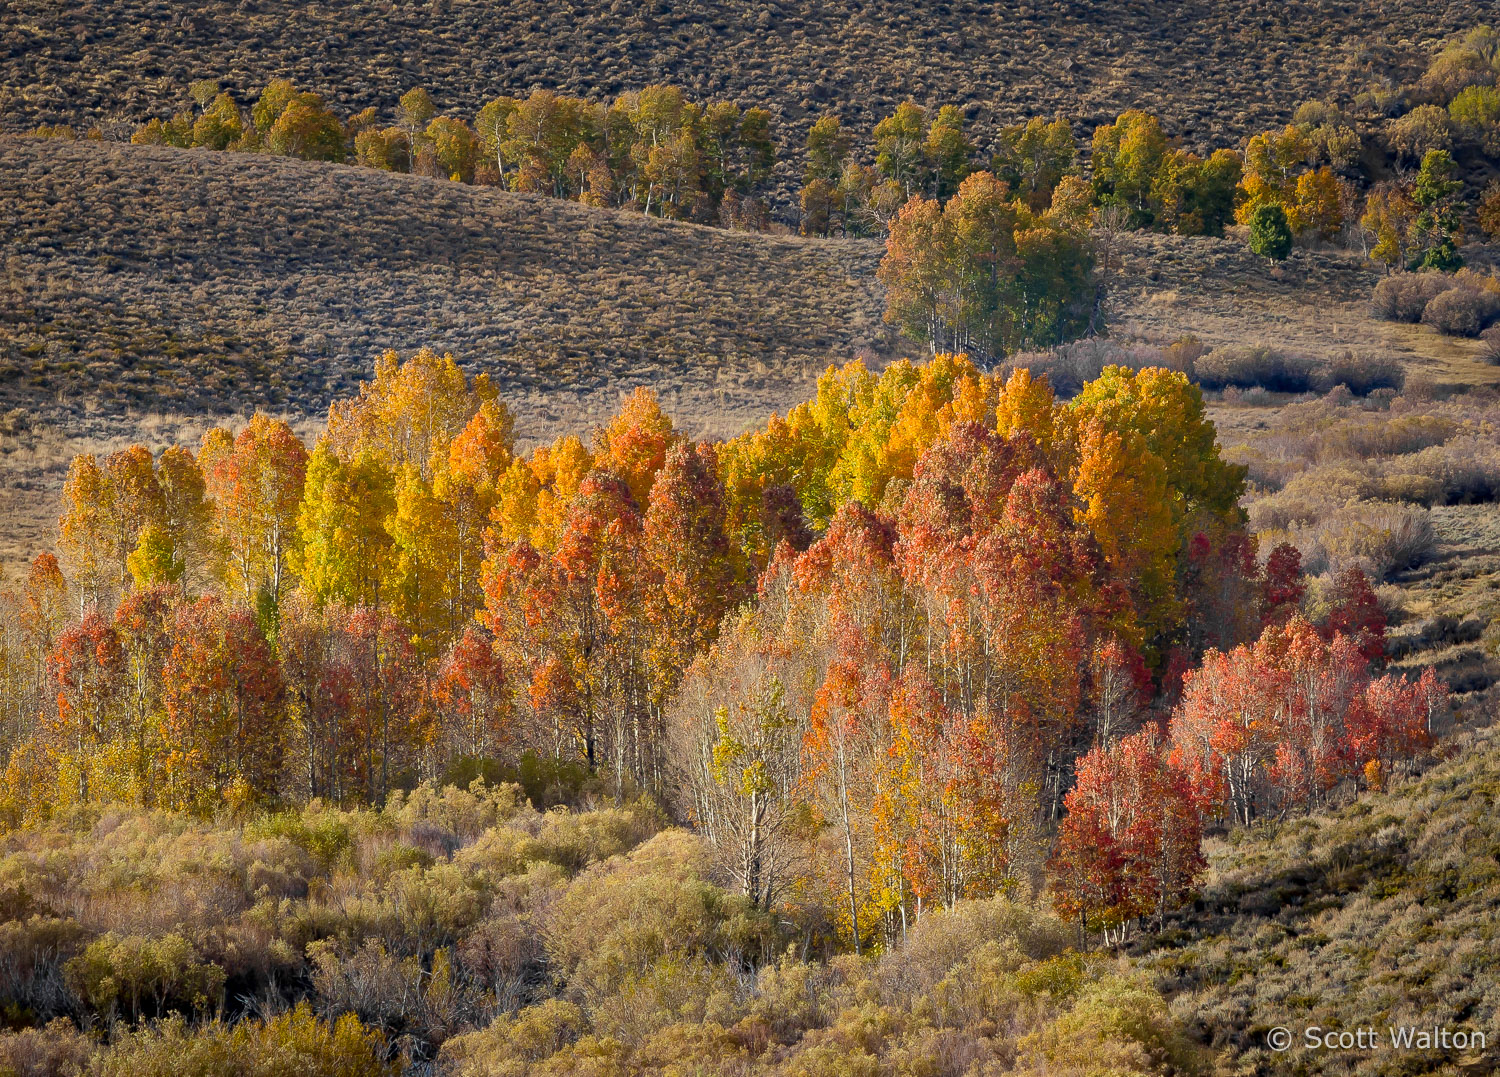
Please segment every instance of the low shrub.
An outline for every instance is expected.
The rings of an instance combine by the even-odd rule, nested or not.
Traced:
[[[194,1030],[178,1018],[166,1021],[159,1026],[127,1034],[97,1058],[93,1072],[98,1077],[395,1077],[399,1066],[386,1060],[386,1043],[379,1032],[362,1028],[355,1017],[348,1015],[331,1025],[322,1023],[305,1004],[265,1021],[243,1020],[231,1026],[219,1020]]]
[[[888,991],[907,996],[919,995],[944,978],[965,959],[979,950],[986,941],[1005,940],[1015,956],[1017,966],[1028,961],[1045,960],[1062,952],[1073,939],[1068,927],[1052,916],[1001,898],[979,901],[970,901],[920,919],[903,950],[892,953],[882,965],[882,979]]]
[[[224,970],[217,965],[199,960],[192,943],[181,935],[172,934],[157,938],[108,934],[92,942],[81,955],[67,962],[64,973],[71,989],[97,1014],[110,1017],[123,1010],[135,1021],[148,1009],[159,1015],[171,1008],[187,1009],[200,1015],[220,1005],[225,979]]]
[[[520,785],[509,783],[488,784],[482,780],[474,780],[466,788],[453,785],[436,786],[424,783],[408,793],[397,791],[391,795],[385,812],[399,824],[408,829],[408,842],[428,848],[435,841],[447,850],[444,854],[433,848],[434,855],[449,855],[460,839],[465,842],[471,841],[487,830],[509,820],[521,810],[526,796]]]
[[[1244,389],[1258,387],[1274,392],[1302,393],[1314,389],[1318,381],[1315,362],[1307,358],[1290,356],[1266,347],[1229,346],[1215,349],[1195,361],[1195,377],[1204,389],[1220,390],[1232,387]]]
[[[504,826],[485,832],[476,842],[460,851],[454,858],[454,863],[467,871],[485,870],[496,876],[510,875],[523,871],[528,863],[547,859],[533,836],[524,827]]]
[[[0,1031],[0,1075],[7,1077],[54,1077],[85,1072],[95,1049],[95,1041],[78,1030],[69,1019],[58,1018],[41,1028],[30,1028],[8,1033]]]
[[[1026,1044],[1045,1061],[1042,1072],[1080,1072],[1119,1073],[1178,1072],[1194,1070],[1194,1051],[1175,1025],[1165,1000],[1142,978],[1118,976],[1090,984],[1073,1008]]]
[[[493,994],[499,1008],[507,1010],[517,1008],[530,989],[542,980],[544,951],[530,917],[504,911],[481,922],[460,940],[456,948],[457,959],[468,976]]]
[[[1384,320],[1408,323],[1422,322],[1447,335],[1474,337],[1500,317],[1500,280],[1467,269],[1451,276],[1434,271],[1394,274],[1379,281],[1372,294],[1371,309],[1373,316]]]
[[[1481,332],[1480,337],[1482,346],[1479,356],[1480,360],[1491,365],[1500,365],[1500,326],[1493,326]]]
[[[1444,656],[1432,664],[1436,674],[1454,693],[1466,693],[1484,691],[1497,681],[1496,662],[1480,647],[1466,647]]]
[[[670,957],[654,963],[642,973],[627,977],[618,990],[590,1005],[589,1014],[595,1033],[635,1046],[676,1023],[732,1025],[745,1015],[744,994],[739,969],[732,964],[701,957]]]
[[[1016,369],[1029,369],[1035,375],[1046,375],[1058,398],[1070,398],[1080,392],[1086,383],[1097,378],[1107,366],[1122,366],[1135,370],[1153,366],[1168,366],[1191,374],[1193,349],[1166,350],[1143,344],[1126,345],[1103,338],[1090,338],[1064,344],[1044,352],[1024,352],[1016,354],[1001,366],[1002,376]]]
[[[1447,336],[1475,337],[1500,315],[1500,297],[1488,291],[1460,285],[1442,292],[1429,301],[1424,309],[1421,320]]]
[[[1436,533],[1429,514],[1424,508],[1391,502],[1357,501],[1335,512],[1320,522],[1313,531],[1323,564],[1334,573],[1351,564],[1362,564],[1373,579],[1382,580],[1393,572],[1416,566],[1428,559],[1436,546]],[[1312,561],[1304,550],[1304,566]]]
[[[292,842],[312,856],[325,872],[350,854],[352,842],[350,828],[342,813],[321,811],[310,807],[299,812],[294,811],[265,816],[247,824],[245,832],[249,840],[279,838]]]
[[[1459,432],[1461,423],[1441,415],[1418,414],[1394,415],[1387,413],[1359,414],[1327,423],[1324,428],[1315,432],[1316,455],[1318,459],[1368,460],[1378,456],[1399,456],[1413,453],[1442,444]]]
[[[1372,314],[1379,319],[1413,324],[1420,321],[1429,302],[1442,293],[1454,287],[1454,279],[1437,272],[1399,273],[1385,277],[1377,283],[1372,294]]]
[[[1500,500],[1500,445],[1480,435],[1470,435],[1455,438],[1441,445],[1426,449],[1414,456],[1410,462],[1416,471],[1438,487],[1441,495],[1429,503],[1460,504],[1483,503]],[[1393,499],[1418,500],[1414,498],[1397,498],[1391,493]]]
[[[1462,619],[1448,614],[1440,614],[1397,630],[1387,637],[1387,655],[1394,659],[1401,659],[1417,652],[1476,642],[1481,638],[1486,624],[1481,618]]]
[[[33,914],[26,918],[0,921],[0,1011],[27,1012],[44,1017],[67,1013],[76,1006],[76,999],[66,981],[63,971],[65,962],[80,949],[86,939],[85,930],[74,920]]]
[[[1389,472],[1379,476],[1372,495],[1382,500],[1398,501],[1430,507],[1445,502],[1443,482],[1436,476],[1413,470]]]
[[[552,999],[526,1009],[513,1016],[502,1016],[486,1029],[459,1036],[444,1044],[441,1057],[446,1071],[461,1075],[505,1072],[501,1066],[540,1061],[555,1053],[578,1038],[588,1026],[583,1013],[576,1004],[559,999]]]
[[[1326,391],[1341,385],[1357,396],[1364,396],[1381,389],[1400,391],[1405,381],[1405,374],[1398,360],[1393,358],[1357,357],[1347,351],[1340,357],[1329,361],[1319,373],[1319,380]]]
[[[706,882],[710,859],[701,839],[684,831],[665,831],[628,854],[594,865],[580,876],[554,906],[544,935],[551,967],[587,998],[596,999],[619,988],[627,979],[644,974],[656,961],[669,957],[691,957],[734,950],[759,957],[773,946],[774,919],[758,912],[747,899],[726,892]]]
[[[353,953],[343,954],[332,943],[320,942],[309,947],[308,954],[312,966],[311,981],[323,1010],[328,1013],[353,1013],[364,1023],[376,1025],[388,1031],[399,1032],[418,1023],[423,1000],[421,988],[423,969],[418,959],[397,957],[380,940],[369,938]]]
[[[661,820],[649,803],[643,801],[639,805],[624,809],[603,809],[585,814],[556,810],[548,812],[536,837],[540,856],[574,872],[590,863],[621,854],[641,844],[660,829]]]
[[[1375,484],[1365,471],[1350,466],[1336,465],[1303,470],[1291,477],[1281,491],[1253,502],[1249,508],[1251,527],[1257,531],[1281,531],[1315,523],[1352,501],[1373,496]]]

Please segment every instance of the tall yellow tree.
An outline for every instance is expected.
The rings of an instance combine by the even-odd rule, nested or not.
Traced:
[[[387,525],[395,545],[395,557],[389,591],[396,616],[411,633],[423,658],[432,658],[452,636],[456,627],[449,616],[454,606],[450,567],[456,539],[453,521],[434,492],[432,482],[422,476],[414,463],[408,463],[398,472],[395,483],[394,510]]]
[[[73,459],[63,490],[64,511],[59,521],[59,545],[85,603],[108,602],[131,585],[129,562],[145,528],[163,523],[166,506],[151,452],[140,444],[113,453],[101,463],[89,453]]]
[[[1172,511],[1164,463],[1147,448],[1144,437],[1132,430],[1112,430],[1097,416],[1090,419],[1081,433],[1074,487],[1079,503],[1074,517],[1091,531],[1113,576],[1127,583],[1135,602],[1137,619],[1150,628],[1168,628],[1179,612],[1173,589],[1173,576],[1180,539]],[[1132,642],[1139,646],[1140,637],[1132,631]]]
[[[395,473],[407,463],[414,464],[422,477],[431,481],[435,461],[446,457],[450,444],[484,403],[497,404],[503,422],[510,416],[497,401],[498,392],[486,374],[467,376],[451,354],[442,356],[423,348],[403,363],[394,351],[385,353],[376,362],[373,381],[363,382],[355,399],[335,404],[329,409],[328,444],[346,462],[363,450],[370,452]]]
[[[302,586],[320,603],[335,601],[378,609],[384,604],[384,586],[394,564],[394,545],[386,525],[394,510],[394,479],[387,467],[368,452],[360,452],[352,462],[344,463],[321,438],[310,457],[298,522],[301,545],[300,572]]]
[[[203,473],[192,453],[183,447],[174,445],[164,450],[157,460],[156,473],[162,499],[161,527],[175,557],[179,559],[190,575],[203,567],[207,554],[205,539],[212,521],[212,507],[207,498],[207,489]]]
[[[285,422],[258,412],[234,439],[232,448],[225,451],[221,439],[215,437],[200,455],[210,458],[213,470],[206,476],[206,486],[214,501],[219,576],[228,589],[239,594],[245,603],[273,617],[289,580],[300,542],[298,525],[308,457],[305,446]]]
[[[440,505],[452,543],[444,558],[449,579],[444,589],[448,607],[445,612],[446,633],[454,638],[473,622],[475,614],[484,602],[479,580],[484,534],[498,497],[500,483],[513,461],[513,422],[508,412],[493,402],[486,402],[449,446],[449,452],[436,471],[433,482],[433,495]]]
[[[1324,240],[1332,240],[1339,234],[1344,222],[1343,204],[1339,182],[1330,169],[1324,168],[1303,173],[1295,182],[1292,201],[1287,208],[1289,223],[1294,234],[1312,233]]]
[[[1054,447],[1057,404],[1051,385],[1045,375],[1034,377],[1029,369],[1023,367],[1012,372],[1000,393],[995,410],[996,429],[1001,434],[1008,437],[1020,434],[1028,435],[1046,453],[1050,453]]]
[[[1289,124],[1281,131],[1268,131],[1254,136],[1247,142],[1240,185],[1241,200],[1235,214],[1237,223],[1246,224],[1257,207],[1266,203],[1276,203],[1286,207],[1296,203],[1296,180],[1307,169],[1314,148],[1302,129]]]
[[[497,479],[496,498],[490,514],[492,538],[501,543],[527,541],[537,549],[550,552],[556,548],[566,507],[576,493],[583,478],[593,466],[593,458],[578,438],[568,434],[550,445],[536,448],[529,459],[515,459]]]
[[[96,603],[122,583],[123,565],[115,562],[116,551],[111,540],[111,516],[113,512],[113,489],[94,454],[80,454],[71,461],[63,490],[64,510],[59,520],[59,549],[85,605]]]
[[[1205,412],[1201,392],[1182,373],[1154,367],[1136,371],[1112,365],[1058,413],[1059,454],[1084,506],[1082,512],[1102,550],[1115,550],[1115,563],[1142,573],[1135,595],[1143,631],[1161,633],[1174,629],[1182,596],[1165,582],[1174,580],[1189,542],[1200,529],[1239,531],[1243,517],[1237,503],[1244,489],[1245,468],[1225,462],[1220,455],[1215,429]]]

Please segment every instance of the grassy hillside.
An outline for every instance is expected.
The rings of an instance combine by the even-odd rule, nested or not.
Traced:
[[[544,389],[549,403],[522,416],[523,433],[530,435],[568,410],[557,402],[646,381],[693,398],[686,411],[759,414],[833,358],[891,347],[872,277],[880,248],[871,243],[816,243],[658,222],[632,214],[406,176],[271,158],[106,144],[78,145],[0,140],[0,205],[13,225],[1,240],[8,269],[0,312],[0,405],[30,409],[212,411],[255,406],[319,412],[386,348],[450,350],[498,379],[518,404],[533,404]]]
[[[278,75],[290,76],[349,111],[369,105],[392,109],[400,92],[423,83],[443,108],[476,109],[484,96],[543,87],[601,97],[660,81],[773,108],[798,146],[810,117],[831,106],[864,128],[908,96],[924,104],[949,101],[966,105],[981,132],[1019,117],[1059,113],[1098,122],[1132,106],[1158,110],[1194,142],[1240,137],[1285,118],[1304,99],[1369,89],[1371,47],[1382,50],[1381,71],[1425,52],[1425,45],[1473,22],[1474,7],[1440,0],[1252,0],[1194,0],[1164,9],[1148,0],[1054,0],[998,6],[962,0],[917,8],[894,0],[763,0],[752,4],[696,0],[627,5],[463,0],[305,4],[291,0],[105,0],[86,6],[16,0],[0,8],[0,123],[13,131],[46,122],[135,121],[179,107],[189,80],[216,75],[244,95]]]
[[[1144,957],[1179,1016],[1205,1044],[1230,1052],[1223,1073],[1442,1074],[1493,1072],[1497,1061],[1497,1019],[1500,1015],[1500,948],[1495,944],[1496,912],[1500,904],[1500,732],[1490,727],[1445,743],[1448,760],[1384,795],[1368,795],[1339,811],[1302,818],[1210,847],[1210,874],[1198,911],[1191,911]],[[1367,1024],[1382,1031],[1392,1023],[1483,1030],[1489,1041],[1489,1052],[1322,1052],[1303,1049],[1304,1028],[1351,1029]],[[1296,1045],[1280,1058],[1265,1049],[1265,1032],[1276,1025],[1293,1030]]]
[[[1142,233],[1127,237],[1122,270],[1113,287],[1111,334],[1169,339],[1191,334],[1207,344],[1263,345],[1299,355],[1328,359],[1348,353],[1359,359],[1397,358],[1411,375],[1454,386],[1496,383],[1498,371],[1481,361],[1482,346],[1477,340],[1442,336],[1429,327],[1380,321],[1370,315],[1370,295],[1381,271],[1356,251],[1336,249],[1295,249],[1288,260],[1273,267],[1238,238],[1185,237]],[[1493,255],[1477,242],[1464,249],[1470,262],[1482,267]]]

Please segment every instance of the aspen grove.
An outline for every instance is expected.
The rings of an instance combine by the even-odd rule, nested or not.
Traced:
[[[1204,829],[1312,807],[1341,787],[1378,787],[1429,743],[1449,704],[1431,670],[1418,681],[1382,672],[1384,618],[1361,571],[1344,571],[1314,619],[1295,547],[1258,551],[1240,510],[1244,472],[1223,460],[1199,391],[1181,372],[1111,367],[1069,401],[1025,369],[991,375],[960,354],[871,371],[858,361],[825,372],[814,397],[737,438],[716,443],[685,438],[648,389],[638,389],[588,442],[573,435],[518,453],[512,416],[490,379],[424,350],[381,358],[356,397],[334,404],[317,444],[306,446],[283,421],[259,413],[239,430],[213,429],[197,447],[76,457],[68,474],[56,556],[43,552],[0,607],[0,826],[22,828],[84,804],[107,802],[208,814],[323,803],[379,806],[423,783],[517,780],[539,800],[650,798],[705,837],[718,873],[763,912],[786,905],[820,909],[831,935],[856,952],[888,947],[931,911],[968,899],[1044,887],[1060,915],[1113,941],[1192,897]]]

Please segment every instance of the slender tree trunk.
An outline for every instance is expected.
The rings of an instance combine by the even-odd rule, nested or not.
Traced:
[[[750,797],[749,822],[744,869],[744,891],[758,907],[760,902],[761,818],[760,792],[752,792]]]
[[[845,748],[841,745],[839,749],[839,796],[844,838],[846,876],[851,924],[851,931],[857,957],[862,951],[856,888],[856,879],[852,835],[852,824],[848,793],[847,761]]]

